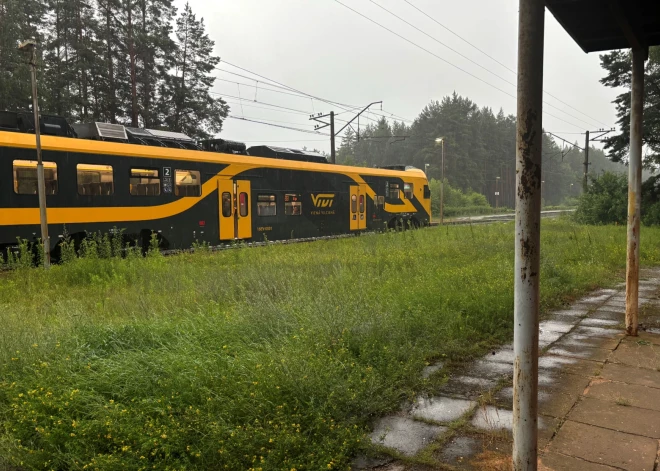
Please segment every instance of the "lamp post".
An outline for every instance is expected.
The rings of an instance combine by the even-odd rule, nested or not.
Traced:
[[[543,197],[544,180],[542,180],[541,183],[541,205],[544,206],[545,206],[544,199],[543,201],[544,195]]]
[[[495,194],[496,198],[496,209],[498,209],[499,191],[500,176],[496,176],[496,189]]]
[[[444,171],[444,137],[440,137],[435,139],[436,144],[439,143],[441,144],[441,193],[440,220],[440,224],[443,225],[444,200],[444,182],[445,178]]]
[[[37,168],[38,195],[40,216],[41,236],[43,247],[44,258],[43,262],[46,269],[50,267],[50,243],[48,233],[46,203],[45,182],[44,169],[42,159],[40,136],[40,124],[37,93],[36,64],[36,41],[32,40],[26,40],[18,45],[18,49],[26,53],[30,53],[29,63],[31,70],[32,97],[33,101],[34,124],[36,140]]]
[[[424,171],[426,176],[428,177],[428,169],[430,165],[431,164],[425,163],[424,166]]]

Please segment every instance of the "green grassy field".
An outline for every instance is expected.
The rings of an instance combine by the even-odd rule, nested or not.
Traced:
[[[80,259],[49,270],[23,269],[0,276],[0,358],[0,456],[20,469],[96,469],[109,470],[166,469],[293,470],[346,469],[352,456],[366,445],[370,421],[433,385],[420,377],[425,363],[441,357],[449,363],[465,360],[511,338],[513,299],[513,223],[496,225],[446,227],[286,246],[279,245],[176,256],[121,259]],[[625,227],[583,227],[564,221],[543,221],[542,304],[546,310],[597,286],[612,283],[625,267]],[[645,265],[660,265],[660,229],[642,230],[642,257]]]

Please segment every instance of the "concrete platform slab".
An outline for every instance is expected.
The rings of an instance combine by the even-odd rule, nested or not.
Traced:
[[[554,346],[569,346],[582,347],[601,348],[611,350],[615,349],[618,345],[621,339],[616,338],[592,337],[582,334],[569,333],[558,341]]]
[[[589,359],[597,361],[605,361],[611,353],[611,350],[596,348],[585,346],[561,346],[555,345],[550,348],[547,353],[553,355],[578,358],[585,359]]]
[[[548,386],[542,386],[538,389],[549,396],[548,401],[539,401],[539,413],[543,415],[559,418],[565,417],[578,399],[584,392],[590,381],[589,377],[567,374],[559,376],[556,383]]]
[[[539,359],[539,372],[547,369],[552,371],[560,368],[562,373],[577,375],[588,377],[594,376],[602,367],[604,362],[567,357],[550,355],[545,355]]]
[[[618,403],[640,408],[660,411],[660,389],[652,388],[635,384],[622,383],[604,380],[594,380],[589,386],[585,396],[614,403]]]
[[[589,462],[581,459],[553,452],[549,452],[542,456],[539,461],[539,471],[608,471],[617,470],[617,468]]]
[[[483,358],[483,360],[488,361],[492,361],[513,364],[513,359],[514,357],[512,349],[504,348],[492,352],[487,354]]]
[[[653,471],[657,449],[657,441],[646,437],[641,437],[567,420],[549,446],[548,452],[563,454],[579,458],[594,463],[603,463],[619,469],[634,471]],[[579,470],[585,469],[580,466]]]
[[[580,325],[589,326],[601,327],[616,328],[622,328],[624,324],[623,319],[605,319],[592,317],[588,317],[581,321]]]
[[[569,309],[564,309],[550,312],[550,315],[564,316],[575,317],[582,317],[586,316],[593,307],[594,306],[590,306],[578,307],[574,306]]]
[[[602,319],[615,320],[623,322],[625,318],[625,309],[607,309],[603,307],[590,314],[588,318],[594,319],[599,318],[597,319]]]
[[[546,320],[539,323],[539,332],[548,331],[566,333],[570,331],[574,326],[577,322],[577,320],[574,322],[564,322],[556,320]]]
[[[513,414],[511,410],[503,409],[492,406],[487,406],[478,408],[471,422],[474,427],[483,430],[491,431],[500,430],[511,430],[512,426]]]
[[[568,419],[573,421],[651,438],[660,439],[660,411],[656,411],[621,405],[607,401],[585,397],[571,410]]]
[[[425,423],[406,418],[391,416],[380,419],[376,425],[371,435],[371,439],[372,443],[393,449],[407,456],[413,456],[447,430],[446,427],[430,425]]]
[[[652,344],[648,341],[642,339],[634,340],[626,339],[613,353],[610,359],[613,362],[626,364],[642,368],[647,368],[655,370],[660,370],[660,347]]]
[[[632,337],[628,336],[623,339],[624,343],[638,344],[639,340],[649,342],[654,345],[660,346],[660,333],[655,329],[648,329],[648,331],[639,330],[637,337]]]
[[[410,414],[415,418],[442,423],[447,423],[455,421],[471,410],[476,404],[476,402],[463,399],[458,399],[440,396],[429,398],[419,398]]]
[[[603,293],[601,294],[595,293],[589,296],[581,298],[576,302],[583,304],[601,304],[605,302],[610,299],[613,295],[617,294],[617,291],[613,291],[612,293]]]
[[[639,368],[628,365],[613,363],[608,363],[603,366],[600,377],[604,379],[639,385],[656,388],[660,389],[660,372],[644,368]]]
[[[573,330],[573,334],[574,333],[591,337],[598,337],[611,338],[622,337],[623,335],[619,330],[600,327],[586,326],[578,326]]]

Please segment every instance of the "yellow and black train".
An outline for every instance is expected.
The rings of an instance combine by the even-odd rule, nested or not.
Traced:
[[[217,245],[237,240],[254,241],[317,237],[403,226],[424,226],[430,223],[430,193],[425,173],[413,167],[365,168],[329,164],[323,156],[309,152],[265,146],[246,148],[244,144],[219,139],[196,142],[180,133],[132,128],[114,124],[96,123],[69,126],[63,118],[43,115],[40,125],[46,188],[49,232],[53,249],[65,233],[77,240],[90,233],[122,229],[127,239],[146,247],[153,233],[157,234],[162,249],[186,249],[196,242]],[[16,245],[17,237],[35,242],[40,235],[34,126],[30,113],[0,112],[0,250]]]

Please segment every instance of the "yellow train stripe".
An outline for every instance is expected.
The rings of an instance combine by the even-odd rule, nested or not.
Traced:
[[[409,199],[405,198],[401,190],[399,190],[399,196],[403,203],[401,204],[395,204],[385,203],[384,206],[385,211],[392,213],[405,213],[409,212],[412,213],[417,212],[417,210]],[[375,191],[363,180],[361,176],[357,175],[351,175],[355,182],[361,184],[365,184],[367,189],[367,194],[373,201],[376,195]]]
[[[217,190],[217,182],[219,178],[229,178],[241,172],[252,169],[252,165],[241,164],[229,166],[207,181],[202,186],[201,197],[182,197],[172,202],[160,205],[146,206],[98,207],[55,207],[47,208],[47,216],[49,224],[100,223],[127,222],[153,220],[175,216],[191,208],[201,200]],[[0,226],[39,224],[39,208],[0,208]]]

